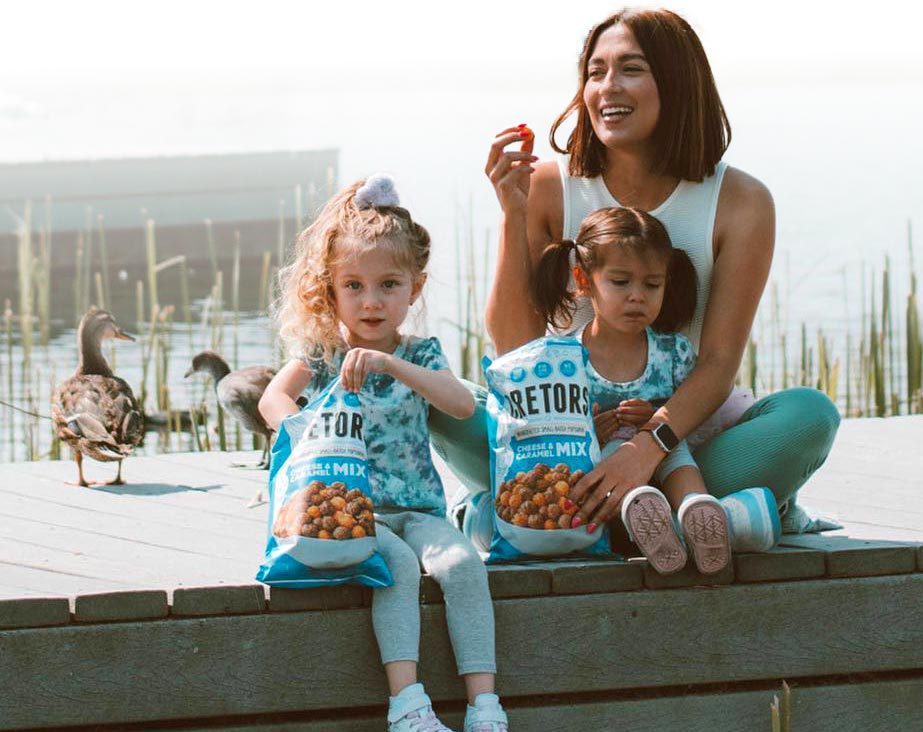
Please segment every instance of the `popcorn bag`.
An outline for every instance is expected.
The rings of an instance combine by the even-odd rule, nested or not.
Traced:
[[[283,420],[273,448],[270,476],[268,536],[264,560],[255,579],[274,586],[297,588],[353,583],[376,587],[390,586],[393,578],[378,552],[363,432],[363,416],[358,395],[344,390],[337,379],[299,413]]]
[[[494,527],[487,563],[535,557],[560,556],[575,553],[603,555],[610,554],[606,527],[600,527],[591,534],[583,527],[570,529],[570,522],[578,507],[567,498],[570,488],[600,460],[600,452],[595,433],[585,367],[587,356],[582,344],[572,338],[544,337],[531,342],[492,361],[485,357],[483,364],[489,391],[487,403]]]

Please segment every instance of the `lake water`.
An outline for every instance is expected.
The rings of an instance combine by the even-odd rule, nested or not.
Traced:
[[[434,236],[434,248],[425,329],[443,339],[450,354],[458,351],[457,241],[474,242],[476,262],[489,272],[498,208],[482,169],[491,136],[505,125],[525,122],[544,132],[572,94],[571,80],[565,75],[523,81],[506,77],[430,79],[424,70],[418,79],[395,84],[367,84],[358,91],[327,79],[273,80],[245,76],[232,80],[187,79],[165,83],[83,81],[65,85],[35,80],[9,84],[0,93],[0,161],[340,147],[340,184],[379,170],[395,175],[405,203]],[[789,335],[789,359],[793,361],[800,324],[806,323],[811,341],[819,327],[830,337],[834,357],[845,358],[847,332],[857,341],[865,291],[867,310],[872,275],[879,276],[886,256],[891,258],[896,324],[900,333],[909,278],[908,227],[923,232],[923,141],[918,131],[923,112],[923,81],[912,77],[832,78],[806,74],[798,78],[718,77],[735,136],[725,159],[764,181],[773,192],[777,211],[777,247],[771,278],[780,296],[781,329]],[[240,365],[271,361],[271,335],[264,318],[253,312],[260,274],[251,268],[241,276],[245,314],[238,332]],[[64,312],[36,379],[43,391],[35,399],[40,412],[47,413],[47,384],[71,371],[76,363],[72,313]],[[171,387],[178,407],[198,393],[181,379],[189,358],[188,338],[176,333],[170,360]],[[119,372],[135,385],[140,377],[140,348],[119,342],[116,353]],[[113,290],[116,311],[134,325],[134,272],[126,280],[124,293]],[[24,447],[19,428],[12,434],[0,429],[0,460],[21,458]],[[771,321],[769,287],[754,329],[767,342]],[[760,349],[764,389],[769,387],[768,366],[782,357]],[[2,297],[15,297],[13,273],[1,273]],[[73,301],[68,282],[62,296],[55,282],[58,312]],[[209,336],[195,324],[193,350],[206,346]],[[201,282],[193,293],[198,313],[209,287]],[[548,144],[539,140],[537,155],[550,156]]]

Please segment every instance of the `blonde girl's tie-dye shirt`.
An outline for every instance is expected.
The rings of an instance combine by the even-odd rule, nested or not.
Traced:
[[[414,509],[444,517],[446,508],[443,485],[432,461],[427,422],[429,410],[428,402],[404,383],[390,376],[370,373],[359,393],[364,418],[366,447],[375,511]],[[404,336],[393,355],[416,365],[433,370],[448,369],[449,365],[438,339]],[[314,374],[303,395],[310,401],[338,375],[344,352],[339,352],[331,366],[319,360],[305,359]]]

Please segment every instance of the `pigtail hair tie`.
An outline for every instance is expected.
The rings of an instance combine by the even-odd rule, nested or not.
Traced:
[[[357,189],[354,200],[355,205],[359,210],[363,210],[374,207],[395,207],[400,205],[400,200],[396,190],[393,178],[385,174],[374,174],[367,179],[364,185]]]

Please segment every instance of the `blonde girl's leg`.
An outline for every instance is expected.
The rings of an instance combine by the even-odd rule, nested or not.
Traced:
[[[425,571],[433,577],[441,587],[445,601],[448,630],[456,657],[459,674],[482,673],[492,674],[496,672],[493,606],[488,585],[486,568],[476,551],[462,533],[441,518],[417,512],[405,523],[403,538],[419,557]]]
[[[386,526],[379,523],[376,527],[379,550],[395,581],[391,587],[374,589],[372,611],[373,626],[392,697],[396,696],[405,687],[417,681],[416,671],[419,654],[420,623],[419,598],[420,567],[416,554],[405,542]]]
[[[417,682],[417,665],[419,653],[420,622],[419,599],[420,566],[416,553],[394,532],[402,529],[404,513],[380,517],[377,527],[379,550],[388,565],[394,579],[392,587],[375,589],[372,609],[373,625],[389,685],[390,696],[387,721],[389,732],[410,732],[423,728],[437,732],[452,732],[438,720],[422,684]]]

